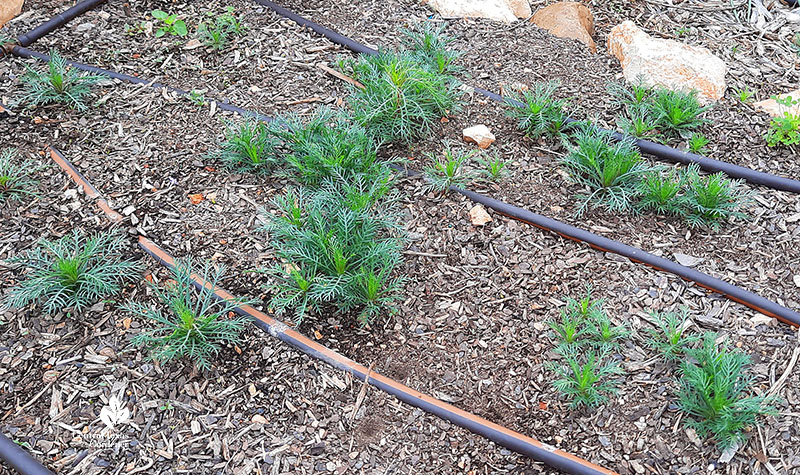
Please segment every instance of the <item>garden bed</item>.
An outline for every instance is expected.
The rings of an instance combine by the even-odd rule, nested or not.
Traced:
[[[649,311],[689,307],[695,330],[718,330],[753,357],[758,392],[769,391],[784,372],[799,339],[791,328],[668,275],[496,215],[491,223],[479,228],[469,224],[470,201],[423,192],[420,178],[400,181],[402,220],[410,236],[402,272],[410,277],[399,313],[361,330],[343,315],[305,320],[298,329],[379,372],[457,406],[622,473],[686,473],[715,463],[719,451],[686,432],[674,403],[674,368],[665,365],[644,345]],[[181,363],[157,367],[143,361],[141,354],[124,350],[129,333],[116,310],[103,308],[92,314],[101,325],[103,335],[78,341],[67,323],[16,320],[33,329],[29,335],[7,334],[7,357],[19,357],[22,340],[31,355],[13,367],[27,395],[45,386],[43,365],[58,363],[63,351],[106,355],[103,367],[62,365],[71,378],[60,387],[63,394],[112,378],[134,380],[131,391],[148,395],[134,421],[152,427],[139,436],[147,451],[131,449],[93,459],[94,466],[144,463],[155,452],[159,466],[203,470],[244,468],[250,462],[302,472],[342,467],[414,471],[421,462],[426,470],[499,472],[532,465],[464,431],[408,409],[380,393],[371,392],[361,416],[347,424],[347,404],[353,404],[361,386],[261,336],[250,336],[239,352],[228,347],[210,376],[192,375]],[[155,91],[127,85],[100,87],[101,106],[80,114],[53,107],[36,109],[36,122],[24,112],[4,131],[29,156],[47,143],[61,149],[124,216],[127,232],[151,237],[172,254],[207,258],[232,267],[224,287],[236,294],[265,298],[262,277],[247,272],[276,261],[265,234],[257,233],[257,208],[271,209],[270,200],[288,185],[287,179],[228,173],[210,155],[220,138],[224,119],[239,118]],[[800,274],[797,246],[800,205],[796,196],[760,188],[750,223],[731,225],[719,233],[691,231],[679,220],[594,212],[581,220],[573,218],[573,191],[556,170],[561,145],[524,139],[499,105],[476,95],[431,138],[409,149],[388,149],[386,155],[410,158],[411,168],[422,169],[428,153],[440,153],[442,137],[457,142],[462,128],[475,123],[489,124],[499,139],[493,147],[514,164],[508,181],[481,186],[489,195],[670,258],[678,252],[702,259],[697,268],[797,310],[800,302],[792,276]],[[579,296],[590,283],[612,318],[636,331],[615,356],[626,370],[618,395],[594,413],[569,410],[553,388],[544,363],[554,358],[547,320],[556,317],[567,296]],[[798,376],[792,371],[780,392],[779,416],[771,419],[723,470],[733,473],[757,473],[766,461],[780,471],[800,468],[797,446]],[[289,110],[306,115],[315,103],[285,103],[287,96],[300,100],[318,92],[330,104],[346,90],[312,66],[319,58],[311,54],[297,70],[315,71],[281,95],[263,94],[255,102],[234,102],[251,84],[246,73],[216,91],[237,105],[272,114]],[[565,41],[553,40],[527,24],[507,28],[492,40],[470,37],[470,42],[488,47],[525,33],[538,53],[564,54]],[[741,130],[725,103],[711,115],[724,125],[707,127],[714,157],[734,161],[731,151],[755,148],[719,139],[725,129]],[[489,81],[531,81],[518,75],[522,64],[485,76],[471,50],[462,60],[478,84],[493,89]],[[581,60],[613,79],[617,66],[604,57],[577,54],[547,58],[573,72]],[[766,159],[789,176],[796,166],[789,153],[763,147],[740,164]],[[370,31],[357,22],[331,26],[347,34],[347,28],[360,29],[367,43],[399,27],[400,20],[386,20]],[[94,63],[89,45],[66,53],[69,58],[131,74],[136,63]],[[71,431],[59,425],[39,448],[64,453]],[[45,334],[65,339],[48,361],[33,336]],[[190,90],[194,84],[186,72],[161,77],[140,75]],[[605,86],[595,79],[572,85],[564,78],[565,91],[594,88],[601,104]],[[304,38],[304,45],[328,43],[273,17],[272,21]],[[52,399],[49,391],[30,407],[30,414],[47,415]],[[22,60],[4,61],[2,76],[19,76]],[[62,235],[75,217],[61,213],[61,226],[45,226]],[[102,221],[81,204],[82,221],[98,227]],[[346,434],[354,432],[362,450],[353,458]],[[602,112],[587,101],[581,103],[581,116]],[[97,419],[80,411],[67,426]],[[249,427],[260,408],[270,423]],[[318,435],[312,420],[326,420],[326,435]],[[472,27],[488,22],[454,22],[451,28]],[[0,93],[12,99],[19,90],[13,85]],[[412,442],[424,459],[401,447]],[[8,208],[8,220],[21,220],[15,208]],[[376,440],[373,423],[388,435]],[[160,410],[160,400],[181,402]],[[178,456],[168,458],[170,439]],[[758,139],[758,127],[745,132]],[[145,292],[139,284],[129,295]],[[281,77],[278,65],[270,77]]]
[[[140,77],[199,94],[199,100],[225,100],[238,106],[269,115],[278,114],[298,104],[320,104],[334,100],[346,91],[346,86],[318,68],[317,63],[329,64],[346,51],[266,9],[246,0],[232,2],[188,3],[169,5],[170,11],[185,19],[189,33],[184,37],[168,35],[155,37],[152,30],[158,29],[159,22],[150,14],[154,9],[167,8],[160,2],[107,2],[38,41],[30,48],[46,53],[51,49],[57,50],[69,59],[116,72]],[[197,42],[196,28],[200,22],[214,20],[205,13],[224,14],[226,5],[234,7],[234,14],[248,30],[243,35],[230,38],[223,50],[213,50]],[[61,6],[44,16],[36,6],[35,15],[11,24],[17,28],[29,29],[65,7]]]
[[[142,352],[130,348],[130,337],[138,333],[143,323],[117,310],[117,303],[149,293],[141,281],[116,298],[93,306],[81,321],[63,314],[45,316],[29,311],[4,311],[0,320],[0,356],[3,384],[0,390],[1,423],[3,430],[56,472],[106,473],[110,470],[157,472],[184,470],[203,473],[258,470],[280,473],[342,473],[348,470],[414,472],[423,468],[445,472],[455,469],[507,472],[530,462],[469,432],[438,419],[369,387],[362,397],[363,384],[281,344],[262,332],[249,332],[240,346],[224,348],[213,370],[199,374],[186,364],[153,365]],[[0,259],[4,260],[34,246],[38,238],[55,239],[76,229],[95,231],[109,227],[106,220],[57,167],[51,164],[35,177],[40,180],[39,198],[23,206],[12,202],[0,208],[4,226],[0,234]],[[98,413],[111,394],[122,386],[133,416],[118,440],[104,441]],[[49,163],[39,148],[23,145],[26,139],[37,140],[42,137],[23,124],[16,123],[21,156]],[[147,262],[148,272],[165,279],[168,274],[131,245],[130,254]],[[4,289],[12,286],[21,275],[5,266],[0,274]],[[239,279],[231,272],[225,286],[236,287]]]

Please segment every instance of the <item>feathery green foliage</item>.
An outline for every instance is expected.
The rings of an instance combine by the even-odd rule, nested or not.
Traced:
[[[26,87],[19,102],[27,103],[32,106],[56,103],[64,104],[71,108],[81,111],[88,108],[82,100],[91,92],[91,87],[107,78],[103,76],[91,75],[81,75],[77,69],[69,67],[65,59],[56,50],[51,50],[47,69],[43,71],[37,71],[26,65],[27,72],[20,78]]]
[[[550,320],[548,324],[560,341],[559,345],[581,345],[586,343],[607,349],[618,346],[618,340],[630,334],[623,326],[615,326],[603,309],[603,300],[592,298],[591,288],[587,288],[585,295],[577,299],[568,297],[565,309],[561,311],[559,320]]]
[[[224,140],[220,144],[220,148],[213,156],[217,157],[228,167],[232,169],[257,173],[267,173],[278,163],[275,154],[275,144],[265,124],[252,117],[246,117],[240,123],[228,122],[224,134]]]
[[[479,163],[483,167],[481,172],[488,180],[495,181],[499,181],[507,175],[509,171],[507,167],[508,166],[508,162],[499,157],[497,154],[495,154],[489,158],[483,158],[480,156],[475,157],[475,161]]]
[[[651,210],[661,214],[666,214],[683,215],[683,206],[680,193],[684,185],[683,175],[670,168],[667,173],[663,173],[658,169],[654,169],[644,174],[639,185],[639,193],[640,197],[637,207],[642,210]]]
[[[617,124],[625,133],[639,138],[658,139],[662,133],[670,137],[683,136],[688,138],[693,131],[709,121],[701,117],[711,106],[700,106],[697,97],[697,91],[684,92],[680,91],[674,91],[661,87],[650,87],[646,85],[643,78],[639,78],[628,87],[622,84],[612,83],[607,87],[612,98],[612,104],[623,107],[625,114],[617,117]]]
[[[607,399],[607,394],[615,392],[616,381],[611,378],[622,371],[616,363],[606,363],[611,349],[619,346],[619,340],[630,334],[623,326],[614,326],[604,311],[602,299],[592,299],[591,288],[587,287],[586,293],[578,299],[567,297],[567,303],[558,320],[551,320],[547,322],[559,341],[554,351],[564,359],[563,363],[549,363],[545,366],[559,377],[552,383],[555,388],[570,399],[572,407],[584,406],[591,407],[599,405]]]
[[[232,6],[227,6],[224,14],[216,15],[212,12],[207,12],[210,21],[201,23],[198,27],[198,38],[207,46],[216,50],[221,50],[225,48],[230,38],[230,35],[243,35],[247,29],[236,17]]]
[[[461,56],[460,52],[450,48],[455,39],[444,34],[446,23],[436,27],[429,21],[419,23],[413,25],[407,29],[402,29],[401,33],[406,37],[405,48],[417,57],[420,63],[429,65],[440,74],[453,74],[460,69],[455,65],[455,61]]]
[[[623,132],[634,137],[644,139],[655,140],[659,139],[658,123],[653,115],[651,110],[643,107],[629,107],[627,116],[621,115],[616,118],[617,124]]]
[[[349,99],[355,121],[364,126],[378,141],[389,143],[398,141],[408,143],[429,134],[440,119],[457,109],[460,95],[457,83],[453,77],[442,73],[426,62],[421,62],[418,54],[407,52],[394,53],[382,51],[375,55],[361,55],[355,60],[344,60],[339,64],[344,71],[362,84],[364,88],[354,88]]]
[[[567,113],[564,109],[568,104],[567,99],[554,99],[554,93],[560,85],[558,79],[546,82],[537,82],[528,90],[522,91],[521,94],[515,92],[508,94],[506,102],[510,106],[507,110],[506,115],[517,120],[519,129],[524,131],[530,137],[536,138],[546,135],[557,138],[562,136],[570,126],[567,122]],[[522,103],[523,107],[518,107],[518,103]]]
[[[623,326],[613,324],[607,314],[603,311],[599,311],[591,316],[587,323],[587,330],[586,335],[592,345],[600,347],[604,349],[619,347],[619,341],[631,333]],[[603,301],[599,301],[601,305]]]
[[[151,12],[152,16],[157,20],[162,22],[156,31],[155,36],[157,37],[161,37],[168,34],[175,36],[185,37],[188,33],[187,27],[184,21],[179,19],[178,18],[177,14],[169,14],[161,10],[156,9]]]
[[[434,165],[426,167],[423,173],[427,181],[426,189],[429,191],[446,192],[452,186],[463,186],[473,178],[471,174],[464,172],[464,163],[469,161],[474,152],[463,154],[453,152],[448,145],[439,157],[432,154],[427,155]]]
[[[615,376],[622,373],[622,369],[615,363],[605,363],[606,352],[586,349],[571,345],[563,345],[556,348],[555,352],[564,358],[565,364],[558,364],[550,363],[546,365],[550,370],[555,372],[558,377],[552,384],[556,389],[570,400],[570,407],[575,408],[583,406],[593,408],[607,401],[609,394],[617,393]]]
[[[130,301],[123,305],[122,309],[146,320],[145,329],[132,338],[132,344],[146,348],[151,359],[161,362],[186,357],[202,369],[210,368],[212,359],[222,344],[239,342],[241,330],[247,320],[240,318],[231,318],[231,314],[237,308],[250,302],[239,299],[235,300],[217,299],[214,292],[224,273],[224,266],[216,267],[206,261],[198,269],[190,259],[177,259],[172,270],[173,281],[168,281],[163,287],[150,283],[151,289],[160,302],[161,307],[154,307],[140,302]],[[192,277],[193,273],[208,285],[196,288]]]
[[[771,96],[783,109],[783,115],[771,118],[770,127],[765,136],[768,146],[773,147],[780,145],[788,146],[800,144],[800,114],[791,114],[790,109],[794,106],[800,103],[800,98],[794,99],[790,96],[783,98],[776,96]]]
[[[125,242],[124,236],[116,232],[99,233],[86,238],[76,229],[73,233],[55,241],[41,240],[38,247],[27,251],[22,255],[8,261],[28,269],[21,282],[10,291],[5,302],[6,306],[20,308],[32,303],[39,303],[46,313],[52,314],[69,307],[78,312],[102,298],[118,292],[122,284],[135,278],[142,267],[137,262],[122,259]]]
[[[751,98],[754,96],[755,92],[750,89],[746,86],[738,89],[733,89],[736,96],[742,103],[746,103],[750,102]]]
[[[611,132],[601,130],[591,125],[583,125],[574,131],[575,146],[570,146],[567,155],[560,161],[568,171],[573,181],[590,189],[590,194],[580,194],[576,197],[578,201],[576,216],[582,216],[588,208],[594,209],[600,207],[619,212],[631,210],[639,189],[639,184],[643,175],[651,169],[642,159],[638,151],[631,140],[614,141]]]
[[[586,331],[585,322],[586,324],[586,317],[568,310],[559,312],[560,320],[549,320],[548,324],[560,341],[559,345],[570,345],[577,344]]]
[[[651,99],[653,94],[653,89],[645,84],[645,76],[638,76],[629,86],[623,83],[615,82],[608,84],[608,91],[612,98],[612,104],[618,106],[627,106],[635,108],[645,107]]]
[[[692,335],[686,335],[687,323],[689,319],[689,315],[685,308],[681,313],[668,312],[663,314],[651,313],[651,317],[656,321],[657,329],[647,329],[650,336],[647,341],[648,346],[658,351],[668,360],[675,360],[684,353],[685,349],[689,347],[700,340],[699,336]]]
[[[290,175],[299,182],[311,186],[318,186],[324,179],[335,176],[340,176],[348,180],[353,176],[366,175],[383,182],[388,181],[390,172],[386,162],[379,161],[377,155],[378,146],[364,128],[352,122],[351,118],[342,113],[337,113],[328,108],[320,108],[307,120],[292,116],[276,119],[269,127],[269,133],[280,141],[280,152],[290,171]]]
[[[690,133],[707,122],[701,115],[711,108],[708,106],[701,106],[697,99],[697,91],[693,90],[689,92],[674,91],[663,88],[656,88],[653,93],[652,100],[652,107],[659,127],[668,133],[683,135]]]
[[[688,426],[695,429],[700,436],[711,435],[721,449],[725,449],[735,444],[743,442],[747,428],[757,425],[760,416],[776,413],[769,405],[772,399],[762,396],[745,396],[746,391],[754,384],[754,377],[746,371],[751,359],[742,352],[728,347],[727,343],[717,345],[715,333],[706,333],[699,348],[685,350],[690,359],[680,365],[680,380],[679,405],[681,410],[691,417],[685,419]]]
[[[616,120],[617,124],[623,132],[634,137],[657,140],[660,133],[657,129],[659,125],[651,106],[652,88],[645,86],[644,77],[640,77],[629,86],[616,82],[608,84],[608,91],[612,98],[612,105],[624,108],[625,114],[617,116]]]
[[[686,173],[685,184],[686,182],[685,193],[682,199],[685,207],[686,218],[691,227],[706,227],[716,230],[720,229],[723,223],[732,218],[745,218],[748,216],[741,210],[750,201],[750,195],[745,189],[741,181],[728,179],[722,171],[711,175],[701,176],[699,166],[692,164]]]
[[[38,181],[33,178],[33,174],[42,167],[26,159],[17,160],[16,155],[16,150],[11,149],[0,150],[0,204],[7,199],[18,199],[26,195],[35,195],[35,189]]]
[[[392,304],[399,298],[402,279],[392,278],[391,274],[401,261],[400,251],[402,243],[398,235],[399,227],[393,214],[392,199],[386,196],[390,188],[388,184],[372,181],[363,176],[346,181],[340,178],[327,178],[317,190],[292,189],[274,202],[282,212],[279,216],[265,215],[266,229],[277,254],[287,264],[265,271],[278,278],[271,288],[272,294],[271,306],[279,315],[293,309],[295,318],[299,323],[308,313],[316,313],[326,306],[334,306],[340,311],[358,310],[358,322],[368,324],[383,310],[392,310]]]
[[[690,138],[688,142],[688,147],[690,152],[697,154],[708,154],[706,147],[710,141],[710,140],[703,135],[698,133],[693,133]]]

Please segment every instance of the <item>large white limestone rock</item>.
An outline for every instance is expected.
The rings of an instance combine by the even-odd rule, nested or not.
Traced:
[[[509,23],[513,22],[518,18],[526,18],[532,14],[528,0],[428,0],[428,4],[440,14],[443,18],[486,18]]]
[[[699,102],[706,104],[713,102],[723,97],[726,88],[725,77],[727,70],[727,65],[707,48],[688,45],[672,40],[653,38],[630,21],[625,21],[611,29],[607,39],[608,51],[619,60],[622,66],[624,76],[628,82],[634,82],[641,76],[647,85],[657,85],[673,90],[697,90]]]

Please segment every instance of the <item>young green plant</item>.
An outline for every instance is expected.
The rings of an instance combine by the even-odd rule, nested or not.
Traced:
[[[227,167],[236,170],[258,173],[268,172],[277,162],[275,155],[275,144],[265,124],[253,117],[246,117],[240,123],[227,122],[223,140],[219,146],[219,150],[213,155],[220,159]]]
[[[164,362],[180,358],[187,358],[200,369],[210,369],[213,356],[217,354],[222,345],[239,342],[245,319],[232,317],[234,309],[251,302],[240,299],[230,300],[217,298],[214,292],[224,273],[224,266],[215,267],[207,261],[196,267],[191,259],[177,259],[172,269],[172,280],[167,282],[163,287],[150,283],[149,287],[161,305],[156,307],[135,301],[128,301],[121,309],[145,320],[145,329],[132,338],[132,344],[145,348],[153,360]],[[195,287],[193,275],[197,276],[205,285]]]
[[[655,88],[652,97],[652,110],[659,128],[673,135],[684,136],[691,134],[695,130],[709,121],[701,117],[711,106],[701,106],[697,98],[697,91],[693,90],[689,92],[674,91],[663,88]]]
[[[464,171],[464,164],[468,163],[475,151],[471,151],[465,154],[454,152],[448,145],[438,157],[432,154],[427,155],[433,164],[425,168],[423,174],[427,181],[426,190],[444,193],[448,191],[451,186],[462,186],[472,180],[472,175]]]
[[[240,36],[246,32],[246,28],[238,19],[234,14],[234,8],[228,5],[224,14],[216,15],[211,12],[206,13],[210,20],[200,24],[198,27],[198,37],[206,46],[216,50],[221,50],[226,47],[231,35]]]
[[[4,303],[8,307],[20,308],[37,302],[46,313],[52,314],[71,307],[76,313],[106,296],[116,294],[124,283],[133,280],[141,270],[140,263],[122,258],[126,243],[124,236],[116,232],[104,232],[85,237],[78,230],[55,241],[41,240],[38,246],[8,261],[12,264],[27,269],[22,279],[8,294]]]
[[[630,211],[639,192],[639,184],[643,175],[652,169],[641,157],[632,140],[614,140],[611,132],[602,130],[588,124],[576,129],[573,135],[575,146],[568,145],[568,153],[562,158],[561,162],[573,181],[589,189],[589,194],[584,193],[577,195],[576,215],[580,217],[589,209],[604,208],[614,212]]]
[[[404,45],[408,51],[417,56],[420,63],[427,64],[440,74],[452,74],[460,69],[454,63],[462,54],[450,47],[456,39],[444,34],[446,24],[435,27],[431,20],[415,24],[408,28],[400,31],[406,37]]]
[[[277,256],[285,263],[265,271],[276,278],[270,287],[272,297],[270,305],[279,315],[291,309],[298,323],[309,313],[316,313],[329,305],[343,312],[355,311],[360,324],[368,324],[382,311],[393,311],[393,303],[399,298],[402,279],[390,277],[401,261],[400,250],[402,242],[397,236],[399,229],[386,195],[389,188],[386,183],[376,182],[363,177],[348,181],[336,177],[327,179],[316,190],[290,189],[285,196],[276,199],[275,204],[281,211],[279,215],[265,214],[264,220]]]
[[[522,93],[510,93],[506,102],[509,106],[506,115],[517,120],[519,129],[524,131],[530,137],[536,138],[546,135],[557,138],[562,136],[565,130],[569,128],[566,111],[564,110],[568,103],[566,99],[555,99],[554,94],[560,85],[560,81],[554,80],[546,82],[537,82],[528,90],[522,91]]]
[[[763,396],[747,396],[746,393],[755,383],[753,376],[746,371],[751,359],[744,353],[728,347],[727,342],[717,345],[717,335],[713,333],[705,333],[700,348],[684,350],[690,359],[680,364],[680,374],[679,407],[688,416],[685,424],[694,429],[702,437],[710,435],[722,450],[744,441],[746,431],[751,427],[758,425],[760,416],[775,414],[774,409],[768,405],[773,399]]]
[[[788,146],[800,144],[800,113],[795,113],[791,112],[792,108],[800,104],[800,98],[794,100],[790,95],[783,98],[774,95],[771,99],[775,100],[782,109],[782,115],[772,118],[765,138],[769,147],[774,147],[779,145]]]
[[[748,88],[750,87],[745,86],[744,88],[734,89],[734,92],[741,103],[746,103],[750,102],[755,93],[755,92]]]
[[[185,22],[178,18],[177,14],[170,14],[162,10],[156,9],[151,12],[153,17],[161,22],[155,33],[155,37],[162,37],[168,34],[174,36],[184,37],[189,33]]]
[[[396,53],[382,51],[375,55],[360,55],[357,60],[341,61],[341,67],[346,73],[362,84],[364,88],[354,87],[349,100],[356,122],[366,128],[378,141],[387,143],[396,142],[410,143],[421,137],[427,136],[442,118],[457,110],[460,94],[456,80],[425,62],[421,62],[418,54],[406,52]]]
[[[498,181],[504,178],[508,173],[508,162],[499,157],[496,153],[490,157],[486,158],[482,158],[481,156],[476,156],[475,161],[479,163],[482,167],[481,173],[489,180],[494,181]]]
[[[594,408],[608,400],[608,395],[616,393],[617,380],[613,377],[622,373],[622,369],[616,363],[604,363],[606,353],[597,351],[593,349],[586,349],[571,345],[563,345],[556,348],[555,352],[564,359],[565,364],[547,363],[547,368],[556,373],[558,378],[552,384],[558,391],[570,400],[570,407],[575,408],[581,407]]]
[[[38,183],[32,176],[42,167],[29,160],[16,158],[17,154],[16,150],[11,149],[0,150],[0,204],[9,199],[18,199],[24,196],[36,195],[35,189]]]
[[[751,199],[751,194],[745,189],[744,184],[740,181],[730,179],[721,172],[710,175],[701,175],[699,165],[693,164],[688,169],[685,180],[686,186],[682,199],[688,223],[693,227],[705,227],[715,230],[720,229],[724,223],[733,218],[748,218],[743,209]]]
[[[32,106],[56,103],[64,104],[71,108],[81,111],[87,109],[84,99],[91,91],[91,87],[104,80],[106,76],[88,75],[82,75],[75,69],[68,66],[66,61],[56,50],[51,50],[47,69],[43,71],[37,71],[26,65],[27,71],[21,78],[25,88],[20,101]]]
[[[656,350],[663,355],[666,360],[674,361],[684,354],[685,350],[700,340],[698,336],[686,334],[689,321],[689,313],[684,309],[680,314],[673,312],[669,312],[661,314],[652,312],[651,316],[655,322],[656,329],[648,329],[649,337],[647,341],[648,346]]]
[[[665,173],[658,169],[651,170],[644,174],[639,185],[639,200],[636,206],[641,210],[647,210],[666,215],[683,215],[684,211],[683,204],[680,193],[684,186],[684,178],[682,174],[671,168]]]
[[[705,147],[709,144],[710,140],[703,135],[698,133],[693,133],[690,138],[688,142],[688,147],[690,152],[696,154],[707,154],[709,150]]]
[[[317,187],[324,179],[337,175],[347,179],[351,176],[365,175],[379,181],[388,179],[386,162],[380,162],[377,155],[378,145],[364,128],[352,122],[351,118],[342,113],[335,112],[328,108],[320,108],[309,118],[305,120],[291,116],[277,119],[269,126],[268,131],[279,143],[279,154],[287,167],[290,176],[300,183]]]

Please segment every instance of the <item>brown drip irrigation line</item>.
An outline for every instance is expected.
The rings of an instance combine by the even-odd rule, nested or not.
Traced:
[[[69,175],[72,180],[82,188],[86,196],[95,200],[98,206],[106,215],[114,223],[120,222],[125,218],[121,215],[111,208],[107,201],[100,193],[77,169],[73,164],[64,157],[62,153],[48,145],[48,150],[51,158],[58,164],[61,169]]]
[[[673,274],[759,312],[794,326],[800,326],[800,313],[747,290],[689,267],[642,250],[553,219],[472,191],[451,186],[450,190],[465,196],[474,202],[481,204],[499,213],[544,230],[550,231],[568,239],[587,243],[593,248],[623,256],[637,263],[644,264],[657,270]]]
[[[454,406],[419,392],[374,371],[312,340],[283,323],[248,305],[243,305],[235,311],[241,315],[252,318],[258,326],[267,331],[273,336],[309,355],[325,362],[336,368],[347,372],[411,405],[424,410],[474,432],[510,449],[551,466],[575,474],[600,474],[611,475],[616,473],[544,443],[460,409]],[[173,267],[175,259],[146,237],[139,236],[139,245],[143,250],[167,267]],[[232,294],[222,289],[211,287],[210,283],[203,281],[198,275],[192,274],[196,286],[210,288],[218,298],[229,301],[236,301]]]
[[[254,324],[271,335],[303,352],[336,368],[345,371],[406,403],[444,419],[484,437],[511,450],[568,473],[579,475],[620,475],[615,472],[587,461],[564,451],[460,409],[452,405],[422,393],[378,373],[310,339],[279,320],[273,318],[249,305],[242,305],[235,310],[238,314],[251,318]],[[100,193],[63,155],[52,147],[48,147],[52,158],[70,177],[77,184],[83,188],[87,196],[96,200],[98,205],[112,220],[121,219],[120,215],[110,208]],[[174,258],[148,238],[139,236],[139,246],[162,265],[169,268],[174,266]],[[211,289],[217,298],[229,301],[236,301],[233,295],[223,289],[214,287],[197,274],[193,273],[192,277],[195,286]]]

